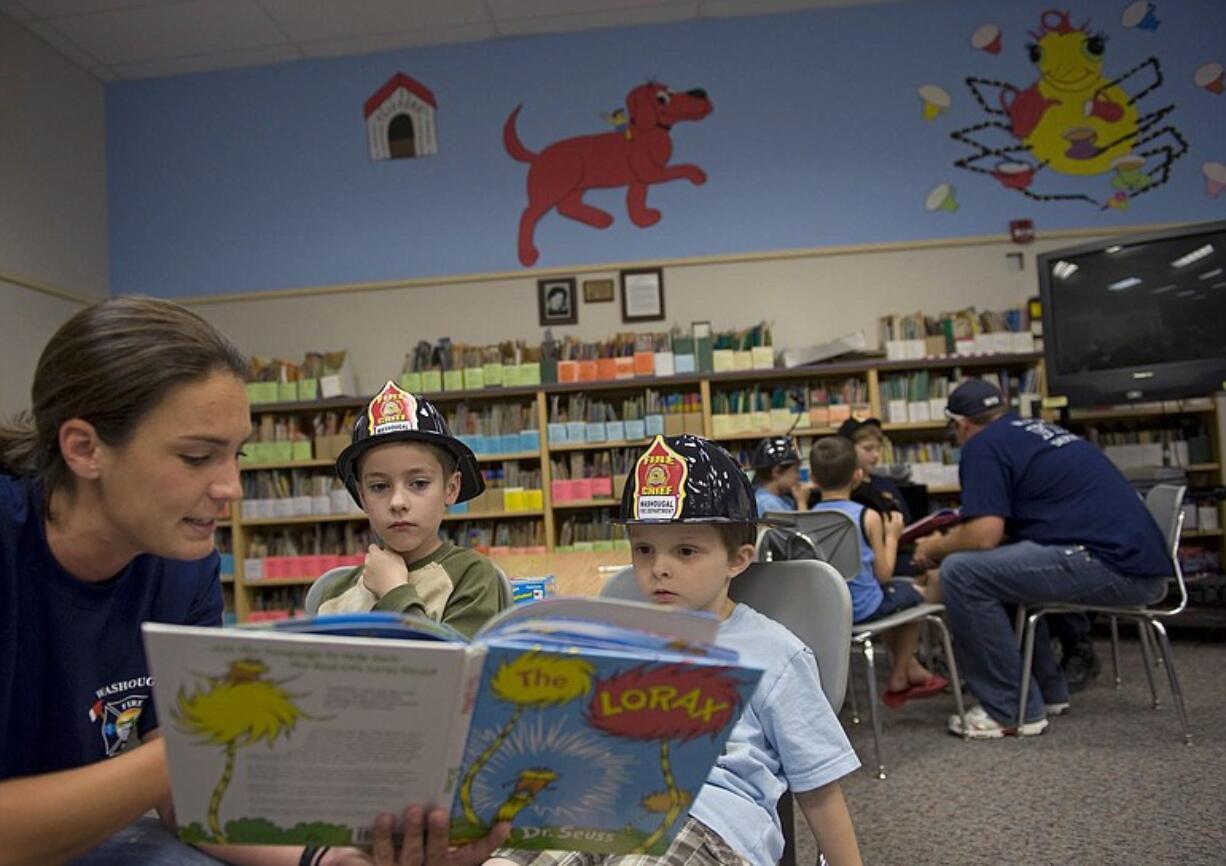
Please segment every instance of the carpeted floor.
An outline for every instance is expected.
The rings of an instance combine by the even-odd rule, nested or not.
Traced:
[[[1226,864],[1226,644],[1176,640],[1173,646],[1195,744],[1185,747],[1163,670],[1156,671],[1160,710],[1153,711],[1136,640],[1121,642],[1123,688],[1112,689],[1109,643],[1096,642],[1104,666],[1101,676],[1074,699],[1069,714],[1054,719],[1042,737],[967,742],[943,732],[954,702],[948,694],[891,711],[882,707],[884,760],[888,778],[881,782],[872,775],[873,743],[867,716],[855,727],[845,705],[841,718],[865,767],[842,782],[866,864],[1045,864]],[[817,860],[811,834],[797,814],[797,864],[809,866]],[[865,712],[862,660],[853,657],[853,677]]]

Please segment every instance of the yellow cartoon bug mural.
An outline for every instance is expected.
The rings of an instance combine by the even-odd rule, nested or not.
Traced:
[[[1170,104],[1143,112],[1142,101],[1164,83],[1159,59],[1151,56],[1116,77],[1109,77],[1106,62],[1108,37],[1090,29],[1089,21],[1074,27],[1068,11],[1046,10],[1040,17],[1040,28],[1027,48],[1039,78],[1024,90],[1006,81],[969,77],[965,81],[978,104],[991,120],[951,132],[951,138],[972,148],[974,153],[953,163],[959,168],[993,177],[1003,186],[1039,201],[1080,200],[1103,207],[1126,208],[1130,200],[1168,182],[1172,164],[1187,152],[1188,144],[1180,132],[1171,124],[1160,125],[1176,108]],[[1096,195],[1089,191],[1043,191],[1039,181],[1045,171],[1071,176],[1112,175],[1107,187]]]

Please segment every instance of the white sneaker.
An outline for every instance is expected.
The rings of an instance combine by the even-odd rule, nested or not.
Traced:
[[[1069,711],[1070,707],[1070,703],[1066,701],[1055,703],[1045,703],[1045,709],[1048,716],[1056,716],[1063,715]]]
[[[970,739],[995,739],[1007,736],[1032,736],[1042,734],[1048,726],[1047,718],[1025,723],[1020,727],[1004,726],[992,719],[981,705],[976,705],[966,713],[967,729],[964,736]],[[960,736],[964,734],[961,717],[956,714],[949,716],[948,727],[951,733]]]

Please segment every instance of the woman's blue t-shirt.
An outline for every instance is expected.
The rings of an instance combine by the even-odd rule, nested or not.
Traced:
[[[89,764],[115,755],[158,726],[140,630],[143,621],[212,626],[221,624],[223,606],[217,552],[198,561],[182,562],[141,554],[112,579],[96,584],[81,582],[65,571],[53,557],[45,537],[42,487],[33,479],[0,475],[0,725],[5,741],[0,751],[0,779],[50,772]]]

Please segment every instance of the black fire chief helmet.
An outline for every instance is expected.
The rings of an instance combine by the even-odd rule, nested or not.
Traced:
[[[356,502],[360,504],[359,491],[358,464],[362,455],[371,448],[398,441],[426,443],[443,449],[455,457],[461,481],[457,503],[479,496],[486,487],[476,459],[470,448],[452,435],[444,418],[434,405],[422,397],[411,394],[389,380],[381,391],[373,397],[354,425],[351,444],[337,457],[336,472]]]
[[[623,490],[619,518],[616,522],[630,524],[673,523],[757,523],[759,518],[753,489],[745,473],[735,459],[720,446],[704,438],[690,434],[668,437],[658,435],[636,462]]]
[[[791,438],[782,436],[763,439],[756,447],[751,458],[751,469],[768,469],[778,466],[786,466],[800,463],[800,456]]]

